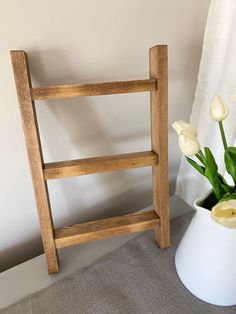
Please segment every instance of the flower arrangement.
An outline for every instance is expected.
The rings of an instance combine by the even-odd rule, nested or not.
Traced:
[[[190,165],[194,167],[199,173],[207,178],[212,186],[217,205],[209,209],[212,210],[212,218],[216,221],[230,228],[236,228],[236,147],[228,147],[223,125],[223,121],[230,114],[227,106],[221,97],[215,95],[210,106],[210,115],[212,119],[218,122],[219,128],[224,149],[224,160],[227,172],[229,173],[233,180],[234,184],[233,186],[229,185],[224,178],[218,171],[218,167],[214,157],[209,147],[204,147],[204,150],[201,149],[197,136],[197,130],[190,124],[184,121],[175,121],[172,125],[178,135],[179,142],[179,146],[182,152],[186,157],[186,159]],[[196,157],[197,161],[193,160],[192,156]]]

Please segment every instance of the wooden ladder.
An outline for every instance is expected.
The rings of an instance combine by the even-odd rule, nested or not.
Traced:
[[[169,225],[168,190],[168,110],[167,106],[168,96],[167,55],[167,45],[159,45],[149,49],[150,73],[150,79],[140,80],[85,84],[38,87],[32,87],[28,64],[27,55],[24,51],[20,50],[11,51],[11,56],[18,98],[21,114],[33,184],[40,225],[43,244],[49,273],[59,272],[57,249],[81,243],[144,230],[154,229],[156,240],[161,248],[166,248],[170,246]],[[40,140],[34,101],[67,98],[82,96],[104,95],[137,92],[150,92],[151,102],[151,150],[149,151],[74,160],[49,163],[44,163]],[[97,173],[148,166],[152,166],[153,198],[153,211],[138,213],[93,221],[60,228],[55,230],[53,224],[48,189],[47,180]]]

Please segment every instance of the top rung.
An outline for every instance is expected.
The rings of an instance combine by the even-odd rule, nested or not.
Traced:
[[[31,96],[32,100],[56,99],[71,98],[81,96],[93,96],[113,94],[128,93],[144,92],[149,91],[153,91],[157,90],[157,79],[148,79],[144,80],[123,81],[113,82],[95,83],[72,85],[63,85],[43,87],[37,87],[31,88]]]

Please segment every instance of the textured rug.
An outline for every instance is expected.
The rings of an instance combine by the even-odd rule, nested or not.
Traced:
[[[199,314],[236,313],[236,307],[220,307],[207,304],[194,297],[181,283],[176,273],[174,263],[174,255],[176,247],[188,224],[193,214],[191,214],[175,219],[172,223],[172,247],[167,250],[159,250],[153,238],[153,232],[148,232],[144,233],[107,255],[101,258],[91,265],[83,269],[77,271],[71,275],[53,284],[49,287],[31,295],[4,309],[0,310],[0,314],[74,314],[78,313],[87,314],[108,314],[119,313],[126,314],[130,313],[153,314]]]

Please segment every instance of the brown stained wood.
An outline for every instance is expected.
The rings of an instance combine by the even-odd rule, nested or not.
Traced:
[[[127,234],[157,228],[159,220],[158,215],[153,211],[149,211],[151,212],[146,212],[103,219],[90,222],[83,223],[61,228],[55,231],[55,243],[57,248],[61,248],[91,241],[108,238],[109,237]]]
[[[167,59],[167,46],[157,46],[150,49],[149,59],[150,63],[150,79],[146,80],[72,85],[53,86],[32,88],[30,78],[26,53],[22,51],[11,51],[12,62],[25,137],[30,167],[31,171],[43,242],[49,273],[57,272],[59,269],[56,249],[76,244],[128,233],[151,229],[155,228],[155,237],[161,248],[165,248],[170,245],[168,191],[168,110],[167,106],[168,94]],[[67,98],[81,96],[88,96],[151,91],[151,140],[152,146],[151,151],[118,155],[98,157],[78,160],[66,161],[44,164],[34,104],[33,100]],[[152,166],[153,190],[153,201],[154,211],[98,220],[54,230],[46,180],[86,174],[104,172],[141,167]]]
[[[119,170],[150,166],[158,165],[158,156],[152,152],[148,151],[146,152],[142,152],[125,154],[106,156],[91,158],[76,160],[48,163],[44,165],[44,175],[46,180],[52,179],[56,179],[74,176],[90,174],[95,173],[101,173]]]
[[[157,89],[157,81],[154,77],[154,79],[139,80],[129,81],[107,82],[103,83],[96,83],[73,85],[64,85],[43,87],[39,87],[31,88],[31,96],[33,100],[54,99],[59,99],[76,97],[81,96],[93,96],[113,94],[128,93],[142,92],[149,91],[153,91]]]
[[[152,151],[158,154],[159,160],[158,166],[153,166],[152,170],[153,184],[153,203],[154,209],[160,218],[160,228],[157,228],[155,233],[157,241],[162,249],[170,246],[169,214],[169,206],[168,202],[169,196],[168,169],[168,65],[167,46],[162,45],[160,46],[156,46],[150,49],[149,59],[150,61],[150,78],[156,78],[158,81],[158,91],[151,91],[151,133]]]
[[[27,54],[23,51],[11,51],[11,57],[15,80],[18,98],[21,114],[27,149],[33,183],[36,202],[41,228],[41,233],[46,257],[49,273],[59,272],[57,253],[54,241],[54,231],[49,200],[47,184],[44,179],[42,166],[43,164],[43,160],[36,117],[34,104],[31,99],[30,91],[31,87],[31,82],[28,67]]]

